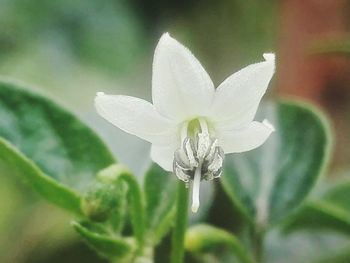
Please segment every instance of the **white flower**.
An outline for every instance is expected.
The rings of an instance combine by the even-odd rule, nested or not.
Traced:
[[[189,50],[166,33],[161,38],[155,50],[153,65],[152,92],[153,104],[138,98],[119,95],[109,95],[99,92],[96,97],[95,102],[97,112],[104,118],[124,131],[137,136],[152,143],[151,152],[151,158],[165,170],[174,171],[178,178],[187,183],[193,180],[192,201],[192,211],[196,212],[199,206],[199,186],[201,179],[209,180],[221,176],[224,153],[237,153],[251,150],[263,144],[274,130],[273,126],[266,120],[262,122],[253,121],[260,101],[266,90],[275,69],[275,54],[264,54],[265,61],[247,66],[229,77],[215,89],[212,81],[207,73],[198,60],[193,56]]]

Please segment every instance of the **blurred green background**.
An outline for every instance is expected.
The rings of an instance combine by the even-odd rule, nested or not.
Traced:
[[[38,91],[51,97],[74,112],[98,131],[111,147],[118,159],[139,175],[149,164],[149,144],[144,142],[113,127],[96,115],[93,105],[95,92],[102,91],[113,94],[125,94],[151,100],[151,67],[154,48],[162,33],[167,32],[191,49],[210,74],[216,85],[235,71],[248,64],[261,60],[264,52],[277,52],[277,72],[268,94],[270,98],[282,95],[298,96],[320,105],[331,117],[336,137],[336,147],[329,177],[349,177],[350,145],[350,58],[337,50],[326,52],[328,46],[342,47],[350,44],[350,1],[332,0],[317,1],[309,0],[272,0],[268,1],[252,0],[191,0],[187,1],[128,0],[61,0],[57,1],[41,0],[0,0],[0,74],[4,77],[29,83]],[[77,262],[102,262],[78,240],[69,225],[70,216],[42,201],[27,188],[14,179],[0,177],[0,263]]]

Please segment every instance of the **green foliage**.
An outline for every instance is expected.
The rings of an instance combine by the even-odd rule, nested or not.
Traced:
[[[350,239],[346,236],[333,232],[321,229],[318,231],[303,231],[293,232],[287,235],[280,232],[279,229],[274,229],[267,234],[265,241],[265,253],[264,262],[273,263],[316,263],[323,262],[323,260],[331,258],[344,253],[350,246]],[[326,261],[327,263],[331,263],[332,261]],[[347,259],[344,263],[349,262]]]
[[[350,180],[345,182],[342,182],[328,191],[318,200],[314,200],[307,203],[286,221],[284,228],[285,232],[290,233],[290,232],[302,229],[311,229],[316,230],[325,229],[337,231],[344,234],[350,235],[350,185]]]
[[[149,241],[153,244],[158,244],[167,232],[168,232],[174,221],[175,213],[175,206],[176,188],[177,178],[172,174],[165,171],[154,163],[146,173],[144,181],[144,189],[146,204],[146,213],[147,217],[146,228],[149,232],[148,237]]]
[[[120,165],[113,165],[99,172],[97,176],[100,182],[107,184],[113,184],[118,185],[122,183],[126,183],[128,190],[127,196],[130,206],[130,210],[131,222],[133,229],[133,233],[138,243],[139,249],[141,252],[144,246],[145,232],[145,212],[143,194],[135,178],[129,170],[124,167]]]
[[[116,164],[109,150],[94,132],[75,117],[48,99],[23,89],[15,84],[0,82],[0,173],[9,176],[15,176],[23,180],[45,199],[85,219],[71,224],[86,243],[104,257],[120,263],[153,261],[153,251],[161,242],[164,236],[174,227],[170,260],[174,263],[182,263],[184,256],[184,247],[201,262],[241,262],[245,263],[260,262],[261,251],[265,251],[265,262],[279,262],[283,257],[279,251],[293,251],[303,241],[307,245],[294,262],[303,263],[302,258],[318,263],[320,259],[306,256],[314,247],[306,247],[310,244],[328,247],[329,251],[338,251],[332,257],[324,258],[324,262],[340,262],[349,255],[346,250],[350,245],[344,241],[350,234],[350,204],[349,200],[350,182],[343,182],[329,189],[318,199],[303,203],[327,163],[330,147],[330,137],[328,125],[323,116],[305,104],[284,102],[266,106],[260,114],[275,126],[276,131],[266,143],[258,149],[247,153],[226,156],[224,174],[220,181],[229,198],[250,224],[244,224],[246,232],[235,235],[217,227],[206,225],[193,226],[185,233],[187,227],[189,192],[184,183],[177,180],[175,176],[163,170],[154,163],[146,173],[142,187],[132,173],[120,164]],[[341,233],[344,237],[331,239],[319,232],[326,230]],[[304,237],[301,229],[314,233],[323,243],[315,244],[310,236]],[[283,226],[283,232],[275,231],[275,226]],[[263,247],[265,236],[269,246]],[[342,241],[344,246],[334,250]]]
[[[114,72],[122,72],[135,62],[145,49],[145,45],[140,45],[143,34],[142,26],[127,2],[108,0],[102,3],[91,0],[81,0],[71,1],[67,0],[55,1],[39,0],[35,1],[21,0],[1,1],[2,10],[0,10],[0,22],[2,26],[0,30],[0,54],[12,55],[27,49],[34,53],[44,48],[50,48],[54,50],[59,50],[61,56],[79,60]]]
[[[186,236],[185,243],[185,247],[189,252],[198,254],[211,252],[213,253],[217,249],[223,249],[224,247],[228,247],[233,255],[242,263],[250,263],[254,262],[248,254],[248,253],[237,237],[226,231],[209,225],[197,225],[188,229]]]
[[[112,259],[116,258],[120,262],[129,258],[135,248],[131,241],[128,242],[124,239],[117,237],[113,237],[105,230],[100,226],[96,225],[73,222],[72,224],[75,229],[81,236],[85,240],[88,245],[94,249],[101,255],[108,258]]]
[[[330,143],[329,128],[322,114],[304,104],[289,102],[280,102],[274,105],[268,105],[260,113],[274,125],[276,130],[264,145],[257,149],[243,154],[233,154],[226,157],[224,174],[221,182],[226,192],[232,201],[251,222],[256,222],[260,228],[277,222],[289,215],[304,199],[313,187],[329,157]]]
[[[24,89],[19,85],[12,83],[0,82],[0,112],[2,120],[0,124],[0,135],[14,145],[28,157],[34,161],[42,170],[58,181],[77,190],[81,190],[88,185],[97,172],[101,169],[115,162],[115,161],[108,149],[94,132],[73,115],[45,97],[40,96]]]
[[[47,200],[78,215],[81,214],[80,205],[80,198],[79,194],[48,176],[39,169],[32,161],[27,158],[12,145],[8,142],[0,138],[0,173],[12,176],[17,176],[23,179],[27,183],[31,185],[34,190]]]

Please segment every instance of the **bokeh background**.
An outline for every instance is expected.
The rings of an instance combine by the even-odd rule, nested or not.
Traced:
[[[350,152],[350,0],[272,0],[268,1],[254,0],[163,0],[57,0],[0,0],[0,75],[5,78],[15,79],[29,84],[36,90],[53,98],[65,107],[70,109],[98,131],[113,150],[119,161],[130,167],[139,176],[149,163],[149,149],[150,145],[113,127],[97,116],[93,106],[93,99],[97,91],[114,94],[125,94],[151,100],[151,67],[154,48],[162,33],[167,32],[191,49],[210,74],[216,85],[233,72],[248,64],[262,60],[263,52],[275,52],[277,56],[277,71],[265,100],[280,96],[296,96],[319,105],[331,119],[336,139],[334,155],[328,177],[349,177]],[[42,201],[26,187],[13,178],[0,178],[0,263],[83,262],[104,262],[80,242],[69,226],[70,216]]]

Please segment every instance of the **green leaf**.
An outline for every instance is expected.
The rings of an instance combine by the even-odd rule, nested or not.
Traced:
[[[50,100],[44,97],[27,90],[23,89],[17,84],[0,81],[0,137],[3,137],[22,153],[18,158],[13,158],[12,167],[8,167],[7,173],[11,173],[11,169],[16,169],[17,161],[25,156],[28,159],[32,160],[37,167],[38,173],[32,173],[30,181],[26,177],[28,176],[25,170],[18,170],[17,174],[29,183],[45,198],[64,207],[68,206],[63,203],[67,201],[60,201],[60,195],[53,199],[51,192],[42,190],[46,187],[50,188],[54,187],[56,180],[60,186],[54,189],[65,189],[72,188],[76,192],[84,192],[86,188],[92,181],[96,173],[103,168],[115,162],[110,152],[98,136],[88,127],[73,115]],[[7,156],[1,155],[0,159],[6,160]],[[42,177],[34,179],[39,173]]]
[[[313,201],[309,201],[284,223],[284,231],[287,233],[302,229],[311,229],[315,230],[322,229],[327,229],[337,231],[344,234],[350,235],[350,194],[350,181],[340,183],[325,193],[319,200]]]
[[[252,263],[253,261],[247,253],[244,247],[236,237],[230,233],[224,230],[208,225],[197,225],[192,227],[187,231],[185,239],[185,247],[189,252],[194,253],[203,253],[214,252],[217,248],[221,249],[225,246],[229,248],[234,255],[239,259],[239,262],[248,263]]]
[[[134,252],[134,247],[132,243],[125,240],[119,237],[113,237],[109,235],[98,225],[95,226],[90,223],[86,224],[83,223],[81,224],[77,222],[73,222],[72,224],[74,228],[86,242],[88,245],[101,255],[110,259],[113,258],[117,258],[119,263],[126,258],[130,257]]]
[[[80,205],[80,195],[43,173],[32,161],[27,158],[12,145],[4,139],[0,138],[0,174],[5,174],[17,176],[21,178],[27,183],[31,185],[33,189],[43,197],[49,201],[76,214],[81,214]]]
[[[154,245],[158,244],[162,238],[169,230],[174,221],[175,215],[176,187],[177,180],[173,174],[165,171],[154,163],[147,172],[144,181],[144,190],[146,201],[146,218],[147,220],[146,225],[148,232],[149,241]]]
[[[343,181],[338,183],[330,189],[324,195],[322,199],[335,205],[340,208],[341,208],[345,210],[350,214],[350,180],[346,181]]]
[[[260,110],[260,116],[269,120],[274,126],[276,130],[264,145],[252,151],[240,154],[234,154],[227,156],[225,163],[224,174],[221,179],[224,189],[232,201],[251,222],[256,222],[262,227],[279,221],[292,212],[304,199],[313,187],[329,158],[330,138],[328,124],[321,113],[305,104],[292,102],[280,102],[273,105],[267,105]]]

